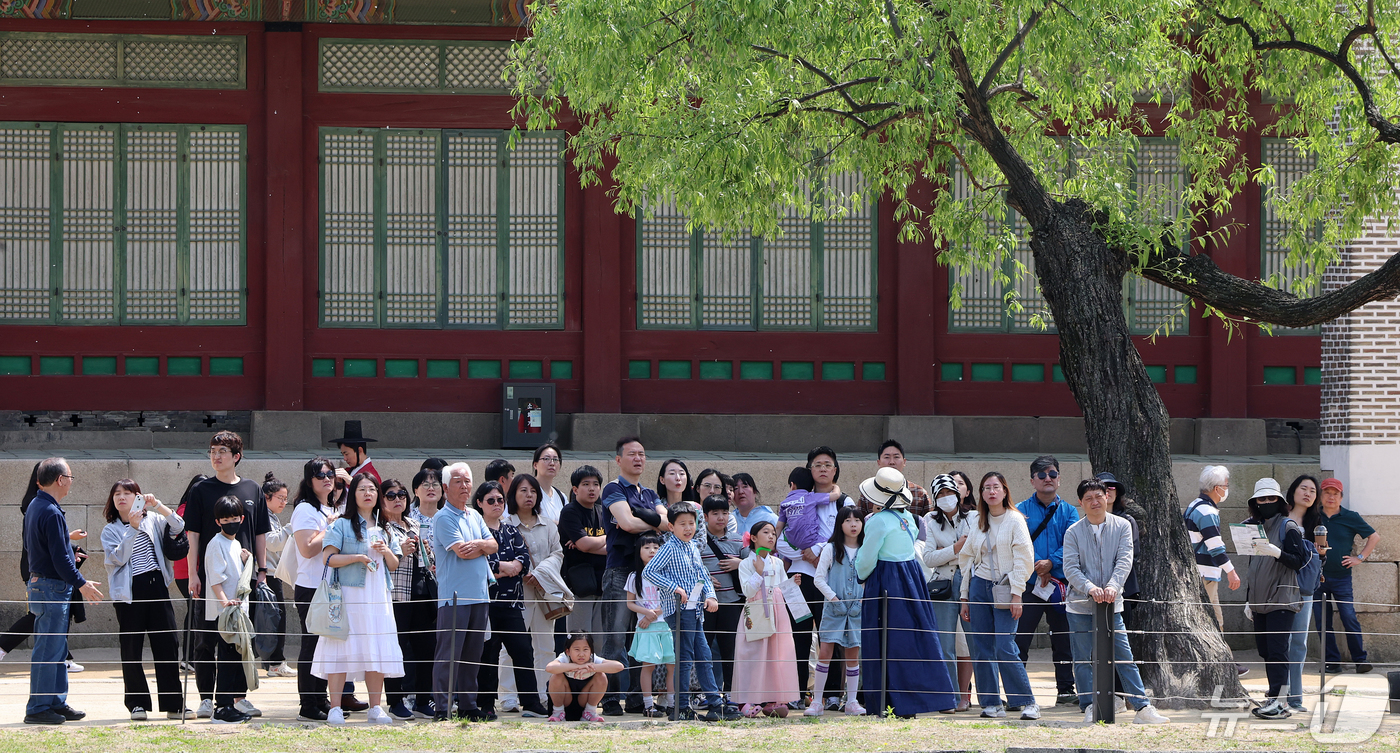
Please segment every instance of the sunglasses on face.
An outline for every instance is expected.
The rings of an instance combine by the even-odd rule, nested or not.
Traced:
[[[504,499],[500,497],[488,497],[483,500],[483,504],[488,505],[494,506],[499,505],[504,505]]]
[[[406,500],[409,498],[409,494],[405,491],[390,491],[383,496],[387,500],[392,500],[399,499]]]
[[[335,478],[336,474],[332,471],[322,471],[313,474],[313,478],[321,480],[327,480]]]
[[[1033,477],[1041,480],[1050,479],[1057,479],[1060,475],[1058,471],[1051,470],[1049,471],[1042,471],[1032,475]]]

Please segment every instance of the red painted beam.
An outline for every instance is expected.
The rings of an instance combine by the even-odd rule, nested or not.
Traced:
[[[271,410],[304,410],[304,382],[307,366],[303,353],[307,321],[302,303],[306,291],[303,241],[304,195],[302,35],[290,32],[272,32],[265,35],[266,53],[265,153],[266,187],[263,196],[268,220],[264,247],[266,263],[266,366],[264,408]]]

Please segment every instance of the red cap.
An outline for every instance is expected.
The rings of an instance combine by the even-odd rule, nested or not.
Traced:
[[[1335,489],[1339,492],[1344,492],[1342,480],[1335,478],[1328,478],[1321,481],[1319,491],[1331,488]]]

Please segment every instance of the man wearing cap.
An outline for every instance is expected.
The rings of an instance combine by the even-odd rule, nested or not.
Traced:
[[[344,436],[331,440],[339,449],[347,470],[337,469],[337,475],[347,485],[356,474],[366,473],[372,476],[377,483],[382,483],[381,478],[368,455],[367,444],[378,440],[363,436],[362,424],[360,420],[345,420],[343,432]]]
[[[1351,659],[1356,665],[1357,674],[1372,671],[1363,643],[1360,626],[1353,602],[1352,569],[1366,561],[1379,543],[1379,533],[1357,513],[1341,506],[1344,497],[1342,480],[1329,478],[1320,482],[1321,508],[1321,524],[1326,526],[1329,548],[1323,570],[1323,579],[1315,596],[1314,619],[1321,625],[1325,624],[1326,638],[1325,655],[1328,673],[1341,673],[1341,659],[1332,625],[1332,610],[1327,598],[1334,602],[1347,633],[1347,642]],[[1354,540],[1358,535],[1365,540],[1360,555],[1352,555]]]
[[[1058,460],[1054,456],[1044,455],[1035,459],[1030,466],[1031,483],[1036,492],[1016,507],[1026,519],[1034,549],[1034,571],[1023,594],[1023,609],[1018,624],[1017,642],[1022,662],[1028,662],[1030,645],[1038,629],[1043,615],[1049,627],[1057,689],[1057,705],[1078,704],[1078,698],[1074,688],[1073,667],[1068,624],[1059,596],[1051,595],[1049,600],[1035,594],[1033,590],[1054,580],[1064,582],[1063,559],[1063,545],[1066,532],[1080,518],[1077,509],[1059,497],[1060,476]]]

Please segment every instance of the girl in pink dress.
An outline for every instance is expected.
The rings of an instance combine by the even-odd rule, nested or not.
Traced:
[[[739,582],[746,598],[745,613],[738,626],[735,653],[736,667],[733,680],[732,701],[743,705],[741,711],[746,717],[755,717],[763,713],[771,716],[786,717],[788,703],[800,700],[795,651],[790,617],[779,586],[788,578],[780,558],[773,555],[777,539],[776,530],[771,522],[755,523],[749,533],[749,545],[754,552],[740,564],[738,571]],[[750,640],[749,632],[754,629],[755,635],[768,632],[766,625],[772,625],[771,635]],[[794,575],[794,582],[802,576]]]

